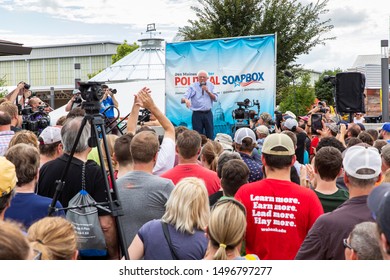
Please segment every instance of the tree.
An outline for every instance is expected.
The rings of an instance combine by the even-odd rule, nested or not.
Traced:
[[[192,40],[218,38],[242,36],[245,36],[253,34],[253,27],[255,26],[257,18],[257,14],[261,13],[260,0],[199,0],[200,6],[191,6],[191,9],[195,11],[198,20],[189,20],[190,25],[179,29],[178,35],[182,37],[185,40]]]
[[[125,41],[124,39],[124,43],[118,46],[117,49],[117,53],[113,55],[112,56],[112,64],[116,63],[118,61],[127,55],[135,50],[139,47],[135,42],[131,45],[128,44],[126,39]]]
[[[131,45],[129,45],[127,44],[127,40],[124,40],[124,43],[118,46],[117,49],[117,53],[113,55],[112,56],[112,64],[116,63],[118,61],[127,55],[135,50],[139,47],[135,42]],[[90,79],[98,74],[104,70],[105,69],[103,69],[96,71],[97,72],[87,74],[88,78]]]
[[[3,78],[0,78],[0,98],[1,98],[7,95],[8,93],[8,91],[7,90],[3,90],[2,87],[6,85],[6,82],[5,77],[1,77]]]
[[[309,110],[311,105],[314,103],[315,99],[314,89],[310,85],[310,75],[306,72],[301,72],[300,77],[300,82],[294,86],[287,87],[283,88],[285,98],[280,102],[279,106],[281,111],[284,112],[288,110],[294,112],[297,116],[306,115]]]
[[[191,9],[194,10],[198,19],[189,21],[189,25],[179,28],[178,36],[186,40],[192,40],[231,37],[277,33],[277,93],[280,94],[281,89],[288,85],[288,80],[283,78],[283,70],[300,66],[294,63],[298,56],[309,53],[312,48],[319,44],[324,44],[328,40],[335,39],[330,37],[325,37],[326,33],[333,29],[333,25],[329,25],[331,19],[321,20],[320,16],[328,12],[326,6],[329,0],[320,0],[315,3],[304,4],[294,0],[198,0],[200,6],[196,7],[192,6]]]
[[[324,81],[324,77],[326,76],[330,76],[330,77],[334,76],[338,73],[342,72],[342,70],[341,69],[337,69],[335,70],[325,70],[321,75],[317,81],[315,83],[315,93],[316,97],[320,100],[325,100],[328,105],[334,105],[334,93],[335,87],[332,82],[333,81]]]
[[[89,73],[87,74],[88,78],[89,79],[90,79],[97,75],[105,69],[101,69],[93,73]]]

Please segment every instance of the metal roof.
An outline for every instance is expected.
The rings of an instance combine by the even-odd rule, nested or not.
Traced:
[[[163,39],[153,38],[138,39],[141,44],[139,48],[107,68],[92,78],[90,81],[103,82],[124,82],[144,80],[165,80],[165,45]]]
[[[381,55],[379,54],[374,54],[370,55],[358,55],[354,63],[351,68],[354,68],[370,64],[373,65],[371,64],[381,65]]]
[[[23,44],[2,40],[0,40],[0,56],[19,55],[21,55],[30,54],[32,49],[31,47],[23,47]]]

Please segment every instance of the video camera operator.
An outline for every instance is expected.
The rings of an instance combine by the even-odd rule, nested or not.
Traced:
[[[65,109],[66,112],[70,112],[73,109],[77,107],[80,107],[82,102],[84,101],[81,96],[81,93],[79,89],[74,89],[72,93],[72,97],[67,103]]]
[[[34,96],[30,98],[27,105],[22,109],[20,109],[20,113],[22,118],[22,122],[21,124],[22,128],[32,131],[38,135],[43,129],[50,125],[50,116],[47,114],[53,110],[50,106],[45,103],[39,98]]]
[[[113,134],[118,134],[118,129],[116,125],[116,120],[114,110],[112,106],[118,107],[118,102],[115,97],[116,90],[111,89],[106,85],[102,85],[101,88],[104,94],[104,95],[101,101],[101,106],[100,113],[105,115],[107,124],[108,123],[112,123],[110,126],[112,135]]]
[[[48,113],[54,110],[48,105],[39,98],[35,96],[34,96],[29,99],[28,104],[30,106],[33,113],[41,111],[42,112]]]
[[[16,105],[21,105],[17,107],[24,108],[26,104],[27,106],[28,99],[31,95],[32,94],[30,90],[30,85],[22,81],[18,83],[17,87],[4,97],[7,99],[7,100],[13,103],[16,102]],[[21,96],[19,99],[18,96]]]

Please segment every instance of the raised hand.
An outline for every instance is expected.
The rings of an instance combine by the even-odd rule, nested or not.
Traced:
[[[151,91],[150,89],[145,87],[137,94],[138,99],[142,102],[144,108],[150,109],[151,107],[155,106],[154,102],[151,96]]]

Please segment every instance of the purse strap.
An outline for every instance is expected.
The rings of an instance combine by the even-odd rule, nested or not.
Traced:
[[[173,261],[174,260],[179,260],[179,259],[172,245],[172,244],[169,232],[167,223],[161,221],[162,227],[164,234],[165,237],[168,244],[169,249],[170,249]]]

